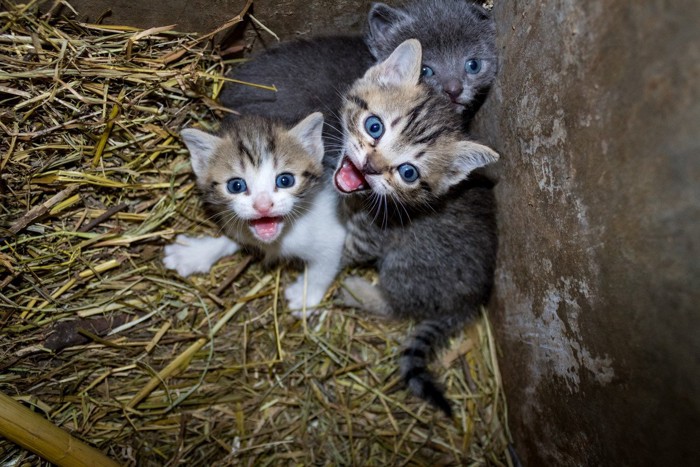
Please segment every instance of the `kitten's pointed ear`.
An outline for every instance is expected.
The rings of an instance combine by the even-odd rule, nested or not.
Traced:
[[[324,152],[324,148],[322,134],[324,119],[322,112],[315,112],[306,117],[288,132],[299,141],[308,153],[320,162],[323,158]]]
[[[203,176],[206,171],[209,162],[217,147],[221,142],[221,138],[203,131],[192,128],[186,128],[181,131],[181,136],[191,155],[191,162],[194,173],[198,177]]]
[[[391,30],[403,20],[407,18],[406,13],[399,9],[393,8],[383,3],[376,2],[372,4],[371,8],[368,14],[369,37],[372,44],[383,44],[388,42]]]
[[[370,69],[369,73],[381,83],[393,85],[417,85],[420,79],[422,55],[422,48],[420,42],[415,39],[409,39],[400,44],[388,58],[384,61]]]
[[[450,169],[445,175],[443,179],[442,187],[445,191],[452,186],[457,184],[466,179],[471,172],[476,169],[498,161],[500,155],[492,149],[484,145],[470,141],[459,141],[456,145],[454,156]]]

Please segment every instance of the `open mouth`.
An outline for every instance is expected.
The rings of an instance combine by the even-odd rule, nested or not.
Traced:
[[[370,188],[363,174],[350,160],[347,156],[345,156],[340,167],[336,171],[334,177],[334,182],[337,189],[344,193],[351,193],[368,189]]]
[[[257,219],[253,219],[249,221],[250,228],[256,237],[260,240],[266,243],[274,241],[282,231],[283,221],[282,217],[262,217]]]

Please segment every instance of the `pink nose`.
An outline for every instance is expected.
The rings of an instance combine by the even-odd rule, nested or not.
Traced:
[[[271,209],[273,208],[274,204],[270,198],[266,196],[260,196],[255,199],[253,205],[254,209],[260,213],[260,214],[264,215],[268,214]]]
[[[456,102],[463,90],[462,84],[459,80],[455,79],[451,79],[443,84],[443,89],[450,97],[453,102]]]

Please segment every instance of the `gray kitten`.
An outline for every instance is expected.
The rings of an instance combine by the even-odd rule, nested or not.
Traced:
[[[393,8],[381,3],[374,3],[369,15],[369,29],[366,42],[373,56],[378,60],[386,59],[401,43],[410,38],[416,39],[421,43],[423,54],[421,74],[424,81],[435,89],[443,92],[449,97],[458,113],[467,110],[472,117],[481,104],[496,77],[497,63],[495,23],[487,10],[472,2],[465,0],[430,0],[409,2],[403,8]]]
[[[451,406],[426,367],[436,351],[448,345],[450,337],[476,315],[489,296],[493,278],[497,244],[494,200],[490,183],[469,177],[472,170],[496,161],[499,155],[487,147],[465,139],[459,120],[448,101],[436,95],[426,83],[421,82],[421,47],[417,40],[409,40],[402,44],[383,62],[371,68],[349,91],[341,113],[345,139],[343,156],[333,177],[336,188],[348,196],[343,199],[350,218],[344,253],[346,263],[366,262],[375,263],[380,274],[377,286],[355,276],[346,280],[346,303],[389,317],[416,320],[418,324],[400,357],[400,373],[412,392],[451,416]]]
[[[463,111],[466,118],[471,118],[478,108],[495,78],[497,68],[494,23],[487,10],[469,0],[426,0],[409,3],[402,7],[394,8],[382,3],[374,3],[368,15],[367,35],[322,37],[285,42],[264,52],[230,71],[229,78],[261,84],[274,84],[279,91],[275,92],[233,83],[226,85],[221,96],[222,104],[243,113],[251,113],[280,119],[291,125],[312,112],[322,111],[326,118],[326,139],[337,149],[339,138],[337,114],[342,104],[340,96],[377,61],[384,60],[402,41],[415,37],[422,43],[426,60],[422,70],[425,82],[437,89],[452,102],[456,110]]]

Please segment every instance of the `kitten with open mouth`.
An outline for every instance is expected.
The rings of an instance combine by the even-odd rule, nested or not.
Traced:
[[[478,315],[480,308],[488,299],[493,279],[497,246],[495,204],[491,183],[472,175],[474,170],[497,161],[500,155],[488,147],[470,140],[462,130],[460,120],[449,103],[421,80],[421,65],[424,61],[420,42],[412,39],[403,43],[384,61],[371,68],[348,91],[342,111],[343,151],[333,179],[335,188],[343,195],[343,205],[349,220],[342,261],[348,264],[366,263],[377,266],[379,279],[376,285],[359,276],[346,278],[343,285],[342,302],[384,317],[415,320],[416,325],[399,357],[400,374],[409,390],[451,417],[452,409],[443,389],[428,368],[440,350],[450,345],[450,338]]]
[[[314,112],[292,128],[274,120],[255,116],[245,116],[226,122],[217,135],[190,128],[182,130],[182,137],[190,153],[192,165],[203,200],[224,234],[221,238],[178,236],[176,243],[165,247],[164,265],[184,276],[199,272],[207,272],[216,261],[235,252],[242,247],[257,253],[267,262],[286,260],[302,260],[307,266],[306,284],[302,275],[284,291],[291,309],[313,308],[320,303],[338,271],[346,229],[338,217],[338,197],[330,184],[326,182],[322,162],[324,151],[322,138],[323,116]]]

